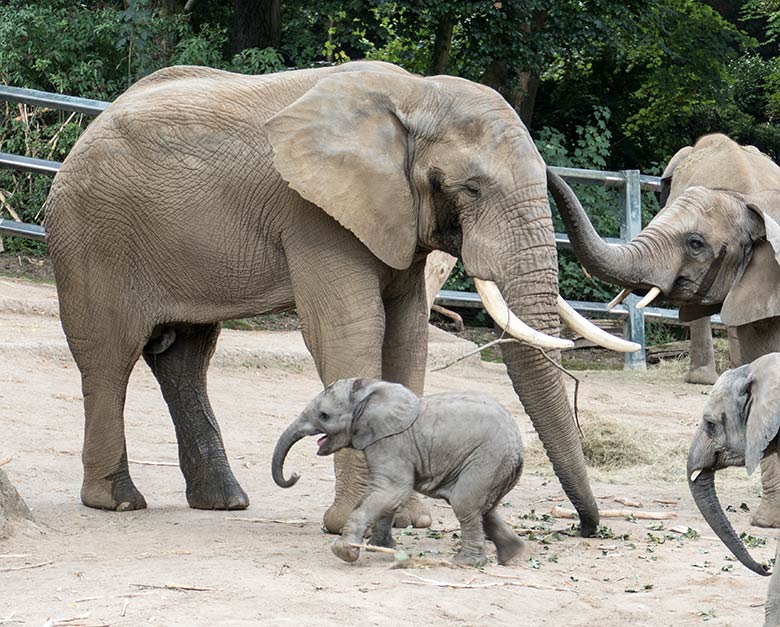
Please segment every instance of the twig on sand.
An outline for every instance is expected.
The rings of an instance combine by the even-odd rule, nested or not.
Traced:
[[[652,502],[660,504],[672,505],[676,505],[679,504],[679,498],[670,498],[666,499],[653,499]]]
[[[299,525],[308,523],[309,521],[302,519],[284,519],[262,518],[238,517],[226,517],[225,520],[230,521],[236,521],[254,523],[264,523],[287,524],[292,524]]]
[[[156,461],[139,460],[129,459],[128,462],[133,464],[155,466],[171,466],[176,467],[180,466],[178,462]]]
[[[212,592],[217,592],[219,589],[186,584],[166,584],[162,585],[144,584],[131,584],[131,585],[142,588],[157,589],[164,589],[182,591]]]
[[[9,464],[12,460],[14,458],[10,457],[5,457],[7,458],[0,459],[0,467]]]
[[[390,555],[394,557],[394,561],[389,568],[394,569],[407,569],[420,568],[443,567],[456,569],[469,567],[441,558],[436,558],[424,556],[412,556],[402,549],[395,549],[365,544],[359,544],[351,543],[349,546],[367,551]]]
[[[52,564],[53,560],[35,564],[14,567],[10,567],[0,568],[0,572],[9,572],[42,567]]]
[[[87,613],[68,618],[50,618],[44,623],[43,627],[110,627],[107,623],[85,625],[84,621],[90,616],[90,612]]]
[[[487,582],[483,583],[469,583],[447,582],[433,580],[420,577],[412,573],[406,573],[409,577],[414,577],[418,581],[410,580],[402,580],[401,583],[415,585],[424,585],[457,589],[473,589],[510,586],[526,587],[536,589],[563,592],[565,591],[576,592],[571,589],[549,586],[518,581]]]
[[[628,507],[637,508],[642,507],[642,502],[636,501],[623,497],[614,497],[613,501],[619,503]]]
[[[0,554],[0,559],[7,559],[26,558],[31,556],[31,554],[13,554],[7,553],[9,554]]]
[[[125,618],[126,614],[127,608],[130,602],[130,598],[124,598],[122,609],[120,615]]]
[[[14,623],[20,623],[25,621],[20,618],[14,618],[16,611],[12,611],[8,616],[4,618],[0,618],[0,625]]]
[[[599,516],[603,518],[619,518],[632,517],[637,519],[654,520],[664,520],[677,518],[676,512],[655,512],[627,509],[621,509],[613,510],[605,509],[599,511]],[[554,506],[550,513],[553,517],[562,518],[575,519],[579,516],[575,511],[560,507]]]

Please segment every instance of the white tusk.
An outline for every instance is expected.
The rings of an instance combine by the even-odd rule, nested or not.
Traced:
[[[573,309],[561,296],[558,296],[558,308],[561,319],[574,331],[583,337],[607,349],[619,352],[634,352],[640,350],[641,345],[612,335],[595,325]]]
[[[635,305],[636,309],[642,309],[651,303],[661,292],[660,288],[654,287]]]
[[[544,349],[562,349],[571,348],[575,345],[569,340],[550,336],[534,329],[519,319],[511,310],[494,282],[474,278],[474,283],[486,310],[493,320],[510,335],[531,345]]]
[[[697,469],[691,472],[690,479],[691,482],[695,482],[698,477],[703,470],[704,469]]]
[[[619,294],[612,300],[607,304],[607,309],[611,310],[613,308],[618,305],[622,303],[626,297],[632,293],[632,290],[628,288],[623,288]]]

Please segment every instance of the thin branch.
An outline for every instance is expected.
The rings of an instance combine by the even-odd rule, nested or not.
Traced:
[[[254,523],[264,523],[287,524],[299,525],[308,523],[310,521],[303,519],[283,519],[261,518],[237,517],[226,517],[225,520],[230,521],[234,521]]]
[[[167,584],[163,585],[141,584],[131,584],[131,585],[142,588],[157,589],[164,589],[182,591],[214,592],[218,591],[218,589],[207,587],[198,586],[186,584]]]
[[[1,467],[8,464],[12,461],[13,458],[11,457],[5,457],[7,458],[0,459],[0,467]]]
[[[16,567],[12,567],[0,568],[0,572],[8,572],[17,571],[36,568],[43,567],[48,565],[53,564],[53,560],[50,561],[29,565],[20,566]]]
[[[601,518],[619,518],[632,517],[637,519],[654,520],[664,520],[677,518],[677,512],[655,512],[627,509],[619,509],[615,510],[606,509],[598,511]],[[560,518],[575,519],[580,516],[575,511],[560,507],[554,506],[550,513],[553,517]]]
[[[450,367],[456,363],[473,355],[499,344],[514,342],[518,341],[512,338],[504,338],[502,337],[477,347],[476,349],[470,351],[450,362],[432,369],[429,372],[435,372],[443,370]]]
[[[412,573],[405,573],[409,576],[415,578],[419,581],[402,580],[402,584],[424,585],[457,589],[474,589],[509,586],[514,586],[561,592],[576,592],[570,589],[516,581],[510,581],[479,583],[463,583],[438,581],[424,578]]]
[[[133,464],[155,466],[179,466],[179,463],[175,462],[159,461],[152,461],[140,460],[128,459],[128,462]]]
[[[569,377],[575,382],[573,402],[573,410],[575,423],[580,435],[580,437],[584,439],[584,435],[579,422],[578,409],[578,399],[580,380],[569,371],[553,359],[542,349],[535,346],[531,346],[539,351],[541,355],[560,371],[564,374]]]

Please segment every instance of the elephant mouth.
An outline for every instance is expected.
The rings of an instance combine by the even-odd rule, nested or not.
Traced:
[[[328,454],[329,452],[327,448],[329,441],[328,434],[324,434],[317,440],[318,448],[317,455],[323,456]]]

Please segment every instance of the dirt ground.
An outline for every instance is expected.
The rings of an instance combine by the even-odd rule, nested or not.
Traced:
[[[301,472],[301,480],[290,490],[279,489],[270,479],[270,458],[278,434],[321,387],[312,366],[290,357],[301,345],[288,350],[273,341],[274,333],[226,331],[220,343],[230,349],[210,370],[209,387],[233,468],[253,504],[243,512],[198,511],[187,508],[172,426],[155,380],[143,364],[138,365],[129,385],[126,415],[127,443],[133,477],[149,503],[147,510],[125,513],[91,510],[80,505],[82,410],[78,372],[69,357],[52,311],[53,287],[0,278],[0,459],[12,458],[3,468],[33,511],[36,526],[21,525],[13,536],[0,542],[0,625],[402,625],[752,625],[761,623],[767,581],[734,562],[697,513],[684,481],[684,453],[705,401],[706,388],[682,383],[683,368],[665,367],[644,372],[578,371],[582,428],[598,420],[617,421],[635,431],[640,451],[657,451],[657,459],[615,470],[592,469],[593,488],[602,509],[626,508],[616,498],[642,502],[641,510],[676,513],[674,520],[652,521],[626,517],[603,520],[602,538],[585,539],[566,533],[572,521],[548,517],[553,506],[568,506],[500,364],[469,362],[427,376],[426,393],[473,389],[496,396],[516,415],[529,448],[527,470],[502,507],[503,516],[529,539],[530,560],[502,568],[493,561],[484,570],[447,568],[393,569],[394,556],[364,553],[354,565],[341,562],[327,548],[333,537],[321,532],[321,517],[331,500],[334,485],[332,459],[316,457],[314,438],[299,443],[289,455],[287,469]],[[721,499],[738,531],[751,533],[753,555],[764,561],[774,555],[775,532],[749,527],[749,511],[758,505],[758,480],[743,478],[744,471],[733,471],[719,481]],[[432,501],[433,529],[396,531],[398,544],[413,556],[450,558],[457,544],[457,523],[446,503]],[[282,359],[249,359],[238,348],[251,342],[266,344]],[[682,534],[672,529],[680,525],[699,531]],[[63,624],[47,619],[78,619]]]

